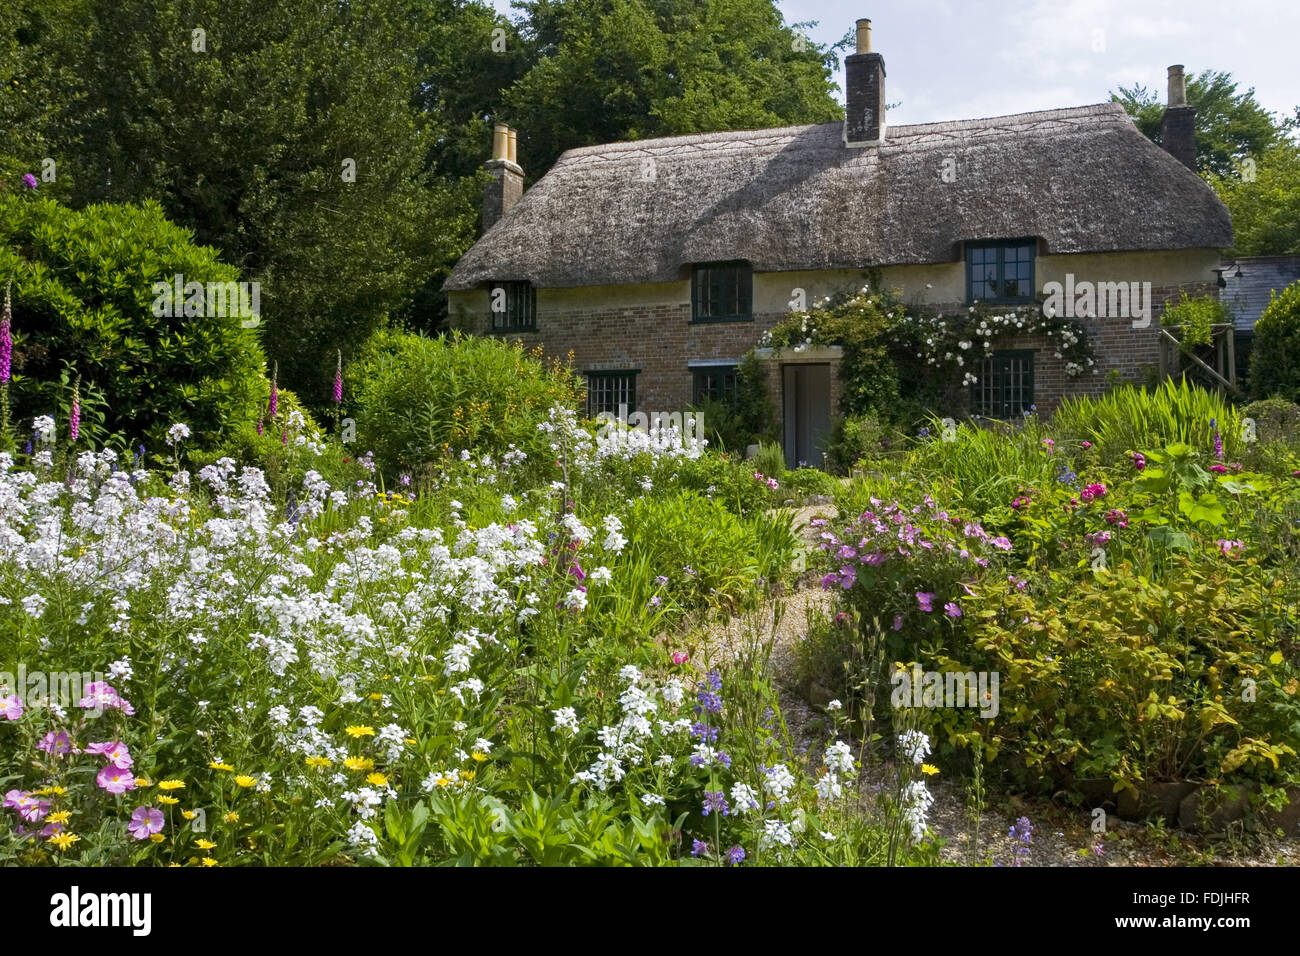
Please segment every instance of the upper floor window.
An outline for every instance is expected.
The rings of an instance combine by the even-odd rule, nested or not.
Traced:
[[[967,302],[1015,303],[1032,301],[1035,293],[1034,265],[1036,245],[1032,239],[999,242],[968,244],[966,248],[967,282]]]
[[[746,262],[724,262],[697,265],[692,268],[692,320],[696,322],[752,320],[752,270]]]
[[[489,307],[492,320],[491,327],[493,331],[536,331],[536,291],[527,281],[495,282],[489,288]]]

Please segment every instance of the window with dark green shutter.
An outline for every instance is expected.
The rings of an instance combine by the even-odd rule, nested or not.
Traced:
[[[988,418],[1011,419],[1020,416],[1034,405],[1034,352],[1030,350],[997,351],[979,366],[978,380],[972,387],[972,409],[974,414]]]
[[[692,271],[692,320],[696,322],[752,321],[752,271],[749,265],[743,262],[724,262],[696,265]]]
[[[1036,247],[1034,240],[1017,240],[1007,242],[985,243],[968,243],[966,247],[967,287],[967,302],[1020,303],[1033,301],[1036,289],[1034,270]]]

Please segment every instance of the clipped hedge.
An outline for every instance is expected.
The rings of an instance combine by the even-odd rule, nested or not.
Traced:
[[[12,394],[15,428],[24,429],[36,415],[57,413],[64,371],[81,375],[84,390],[103,393],[103,429],[119,443],[140,438],[158,447],[170,422],[186,421],[198,445],[214,445],[232,430],[256,418],[264,361],[255,329],[243,328],[238,315],[222,318],[154,315],[154,283],[180,275],[199,282],[238,282],[238,270],[219,262],[215,250],[193,244],[191,233],[169,222],[154,201],[139,205],[97,205],[75,211],[45,197],[0,193],[0,287],[12,280],[14,348]]]

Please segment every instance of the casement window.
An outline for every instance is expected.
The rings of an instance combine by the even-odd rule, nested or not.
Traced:
[[[970,243],[966,247],[967,287],[967,302],[1014,303],[1030,302],[1034,300],[1035,288],[1034,270],[1036,247],[1034,239],[991,243]]]
[[[1034,406],[1034,352],[1030,350],[996,351],[978,367],[978,380],[972,387],[972,412],[978,416],[1001,419],[1014,419]]]
[[[735,400],[737,388],[737,365],[710,365],[693,367],[691,370],[693,379],[692,404],[698,406],[705,399],[730,404]]]
[[[629,414],[636,410],[636,386],[637,370],[622,370],[618,371],[593,371],[587,373],[587,414],[590,419],[606,412],[616,415],[620,414],[620,406],[624,406]]]
[[[695,265],[692,271],[692,322],[706,322],[747,321],[752,320],[752,270],[746,262],[724,262]]]
[[[494,283],[489,288],[489,304],[492,331],[536,331],[536,290],[527,282],[511,281]]]

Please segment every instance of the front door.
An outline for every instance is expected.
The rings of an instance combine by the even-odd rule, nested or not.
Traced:
[[[811,467],[821,467],[826,443],[830,433],[830,364],[786,364],[782,366],[783,390],[784,447],[787,468],[794,469],[802,464]]]

